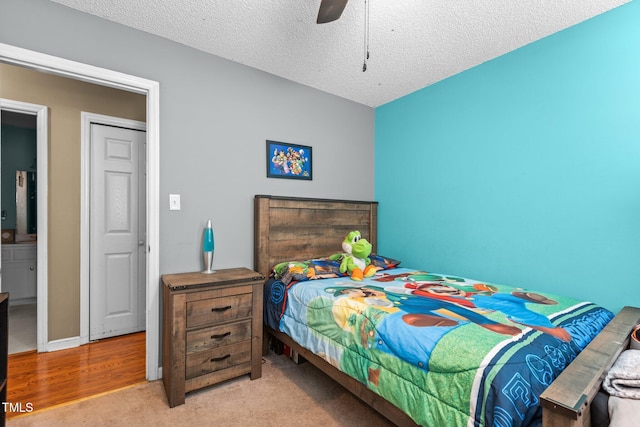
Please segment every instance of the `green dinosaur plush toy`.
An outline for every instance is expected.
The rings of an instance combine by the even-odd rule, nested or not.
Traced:
[[[345,238],[342,243],[343,252],[347,253],[343,256],[340,266],[340,272],[350,274],[351,280],[360,281],[365,277],[370,277],[374,275],[376,271],[375,266],[371,265],[371,260],[368,258],[372,250],[372,245],[366,239],[362,238],[360,231],[351,231]]]

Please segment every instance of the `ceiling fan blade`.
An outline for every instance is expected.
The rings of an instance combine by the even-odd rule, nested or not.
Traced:
[[[318,24],[327,23],[339,19],[346,5],[348,0],[322,0],[318,14],[317,21]]]

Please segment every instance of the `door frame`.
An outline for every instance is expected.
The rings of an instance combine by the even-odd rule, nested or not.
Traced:
[[[37,185],[38,189],[37,196],[37,227],[38,231],[37,252],[37,298],[36,343],[38,352],[47,351],[48,335],[47,321],[48,315],[48,234],[48,114],[47,106],[0,98],[0,110],[11,111],[36,116],[36,131]]]
[[[49,55],[0,43],[0,62],[47,72],[55,75],[136,93],[146,95],[147,145],[147,218],[146,222],[147,232],[146,316],[146,380],[155,380],[161,377],[159,362],[160,329],[159,219],[159,82]]]
[[[80,345],[90,342],[90,233],[90,211],[91,143],[91,125],[96,124],[126,128],[146,132],[147,127],[145,122],[138,121],[111,116],[82,111],[81,116],[81,207],[80,230]]]

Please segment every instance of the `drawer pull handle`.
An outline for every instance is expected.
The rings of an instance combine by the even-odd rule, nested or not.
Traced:
[[[211,339],[222,339],[226,337],[231,335],[231,332],[227,332],[223,334],[216,334],[211,336]]]
[[[226,354],[225,356],[211,358],[210,361],[211,362],[218,362],[226,359],[230,357],[231,356],[230,354]]]
[[[228,310],[232,308],[229,304],[228,306],[222,307],[215,307],[210,310],[213,312],[222,312]]]

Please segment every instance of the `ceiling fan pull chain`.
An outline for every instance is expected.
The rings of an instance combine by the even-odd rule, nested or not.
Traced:
[[[369,58],[369,4],[368,0],[364,0],[365,9],[364,18],[364,60],[363,67],[362,71],[365,72],[367,68],[367,61]]]

